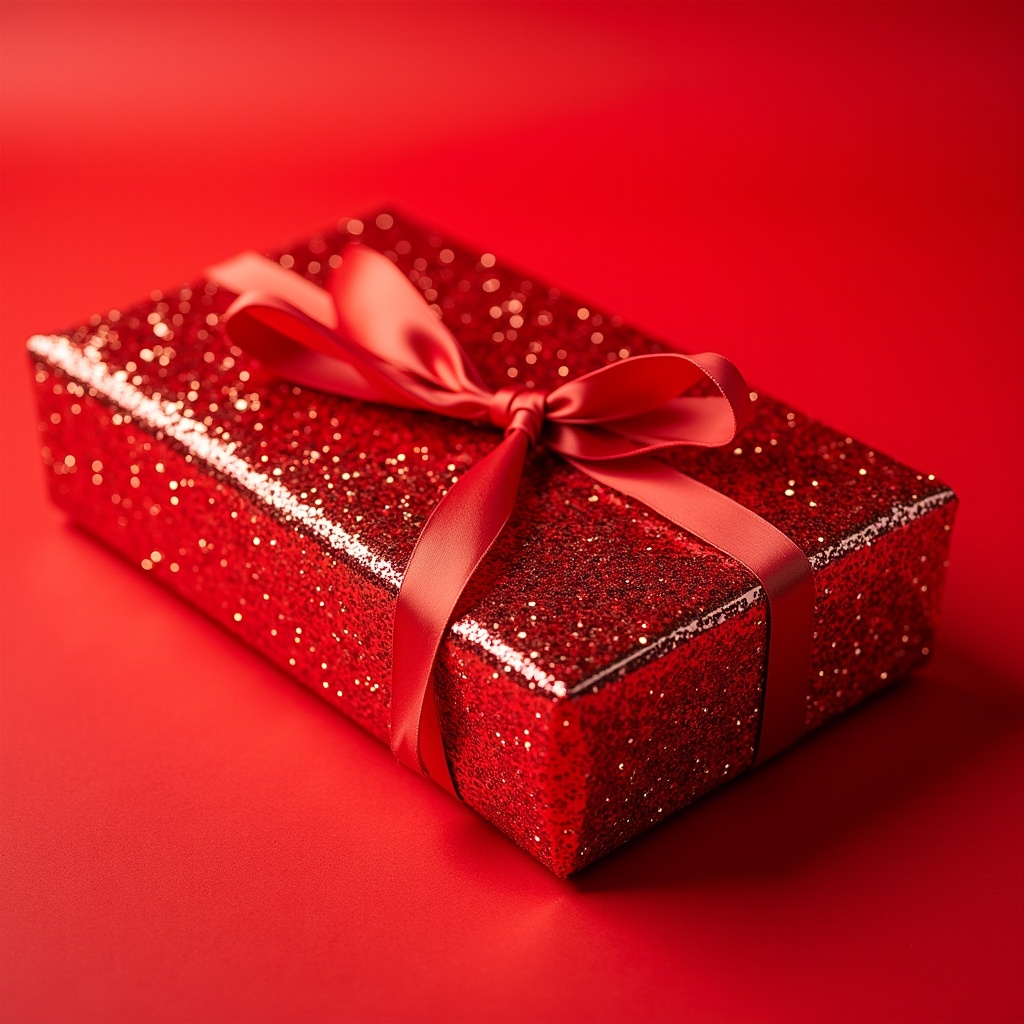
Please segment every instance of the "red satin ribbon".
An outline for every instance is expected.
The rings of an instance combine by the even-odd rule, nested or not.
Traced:
[[[487,421],[505,432],[503,440],[446,492],[423,527],[403,576],[394,617],[391,719],[391,746],[398,759],[456,793],[444,750],[433,692],[434,665],[460,596],[511,515],[527,453],[538,440],[599,482],[630,496],[744,564],[761,582],[767,595],[770,629],[764,705],[756,755],[759,763],[795,741],[804,732],[813,620],[814,588],[808,559],[786,536],[750,510],[651,456],[653,452],[680,445],[715,447],[729,444],[751,415],[749,389],[734,364],[715,354],[662,353],[630,357],[565,383],[548,393],[512,386],[491,393],[459,344],[408,280],[383,254],[356,244],[347,247],[325,290],[257,254],[245,253],[207,271],[208,279],[239,294],[224,317],[230,338],[280,377],[304,386],[352,398],[429,411],[464,420]],[[684,395],[698,381],[711,381],[718,393],[708,398]]]

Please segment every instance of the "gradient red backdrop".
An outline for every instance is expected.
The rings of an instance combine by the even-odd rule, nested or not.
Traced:
[[[12,3],[2,6],[2,706],[2,1016],[9,1021],[931,1021],[1022,1021],[1024,692],[1021,649],[1021,402],[1024,303],[1024,5],[337,4]],[[715,348],[735,359],[755,384],[952,484],[963,498],[935,662],[904,685],[564,884],[463,807],[405,770],[359,730],[70,526],[45,501],[23,340],[179,281],[242,248],[267,248],[384,200],[395,203],[692,349]]]

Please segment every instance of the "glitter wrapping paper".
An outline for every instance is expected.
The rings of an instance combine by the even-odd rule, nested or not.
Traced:
[[[276,380],[227,341],[220,319],[234,295],[201,279],[61,333],[30,339],[51,497],[80,524],[189,600],[382,740],[389,736],[390,621],[402,573],[422,524],[447,487],[498,442],[494,428],[326,395]],[[455,779],[464,800],[560,876],[570,874],[752,765],[761,709],[767,633],[764,595],[755,578],[738,563],[638,504],[586,477],[541,446],[530,457],[513,518],[462,598],[436,674],[439,712]],[[813,728],[906,674],[929,656],[957,499],[949,488],[761,394],[754,420],[728,449],[672,451],[665,460],[757,512],[803,548],[815,570],[815,629],[806,723]],[[667,349],[616,317],[388,212],[340,225],[272,256],[322,286],[344,245],[357,239],[389,256],[438,310],[488,384],[546,388],[620,358]]]

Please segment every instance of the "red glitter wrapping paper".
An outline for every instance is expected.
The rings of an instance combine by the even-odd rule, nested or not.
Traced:
[[[339,399],[277,381],[227,342],[220,319],[234,295],[202,280],[62,333],[30,339],[52,498],[80,524],[233,631],[383,741],[389,732],[390,625],[395,595],[418,532],[444,490],[496,443],[496,431],[428,414]],[[557,874],[566,876],[751,766],[760,718],[767,634],[764,595],[754,576],[730,558],[540,448],[531,455],[513,518],[463,596],[439,663],[436,694],[455,781],[467,802]],[[929,656],[957,499],[949,488],[761,394],[751,423],[728,450],[672,452],[666,461],[757,512],[802,547],[815,569],[816,622],[806,724],[813,728],[905,675]],[[345,245],[355,238],[387,254],[435,306],[490,386],[550,387],[608,362],[666,348],[609,314],[392,214],[351,221],[273,256],[321,286]]]

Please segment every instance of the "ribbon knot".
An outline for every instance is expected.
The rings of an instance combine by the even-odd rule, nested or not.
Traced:
[[[511,384],[491,392],[457,341],[408,279],[384,255],[361,245],[348,245],[325,290],[257,254],[243,254],[206,271],[208,279],[239,294],[223,318],[231,340],[285,380],[333,394],[491,424],[504,431],[504,439],[441,496],[421,532],[405,570],[396,603],[392,637],[391,746],[397,757],[456,794],[434,701],[433,674],[438,652],[465,587],[511,516],[527,455],[543,433],[546,446],[597,482],[632,497],[741,562],[762,582],[769,606],[769,634],[764,705],[755,755],[762,762],[804,733],[813,618],[813,585],[808,558],[786,536],[748,509],[651,455],[677,446],[716,447],[729,444],[753,413],[749,390],[737,367],[719,355],[667,352],[626,358],[559,385],[550,393]],[[694,385],[711,383],[712,395],[693,393]]]
[[[501,388],[494,393],[488,404],[489,421],[496,427],[504,431],[506,436],[513,430],[520,430],[527,434],[532,446],[538,442],[544,423],[547,393],[539,390],[512,385]]]

